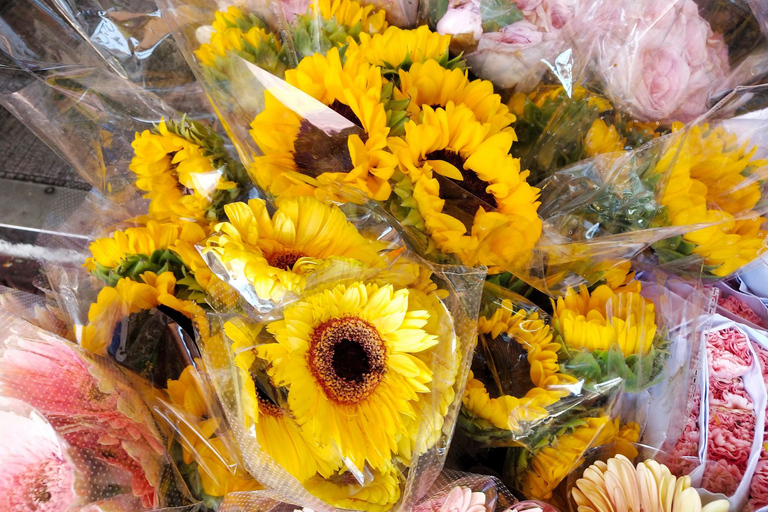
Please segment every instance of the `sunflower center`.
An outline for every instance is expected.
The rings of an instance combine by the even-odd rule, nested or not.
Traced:
[[[499,337],[505,351],[504,361],[506,362],[503,368],[498,368],[500,380],[505,383],[504,388],[504,393],[516,397],[524,397],[528,392],[536,387],[531,378],[531,366],[528,360],[528,353],[523,345],[518,339],[502,333]],[[501,375],[505,373],[508,375]]]
[[[288,251],[273,253],[267,257],[268,264],[272,267],[290,271],[298,260],[305,255],[296,252]]]
[[[386,372],[386,351],[384,343],[375,327],[360,318],[349,316],[329,320],[316,327],[312,333],[308,357],[310,369],[328,398],[341,404],[352,405],[359,403],[370,395],[382,380]]]
[[[301,120],[299,132],[294,144],[294,161],[299,169],[316,176],[326,172],[347,172],[353,169],[353,165],[347,142],[349,135],[358,134],[364,143],[368,138],[362,129],[362,123],[349,106],[336,100],[328,107],[357,126],[335,131],[321,129],[305,119]]]
[[[450,163],[459,170],[462,175],[462,180],[448,179],[452,182],[494,208],[496,208],[497,204],[494,196],[486,191],[488,183],[480,179],[474,171],[464,168],[465,159],[458,153],[445,149],[432,152],[426,155],[426,159],[431,160],[441,160]],[[474,206],[467,202],[461,202],[471,209]],[[474,215],[476,208],[467,212]]]

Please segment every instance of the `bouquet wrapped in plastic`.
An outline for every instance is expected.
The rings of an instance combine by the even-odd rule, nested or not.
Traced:
[[[388,510],[394,506],[409,507],[437,474],[448,446],[474,343],[474,319],[483,273],[460,267],[432,267],[407,252],[379,212],[349,203],[341,208],[307,197],[281,200],[271,215],[262,200],[227,205],[228,222],[220,223],[201,247],[212,268],[239,293],[239,300],[212,324],[212,335],[202,344],[202,355],[249,472],[264,485],[282,493],[287,501],[318,509],[329,506],[366,510]]]
[[[197,70],[254,182],[274,198],[308,195],[360,202],[366,197],[380,202],[432,260],[496,266],[524,266],[541,232],[541,223],[536,213],[538,191],[529,186],[517,160],[507,154],[516,137],[510,125],[515,119],[487,81],[469,79],[463,60],[449,58],[449,37],[432,32],[425,26],[410,30],[391,26],[383,30],[372,24],[331,44],[311,48],[315,53],[307,56],[288,40],[283,42],[292,53],[284,81],[276,77],[281,71],[234,48],[222,48],[223,62],[213,73],[196,35],[201,21],[186,19],[179,5],[165,8],[187,50],[190,65]],[[226,19],[230,14],[208,12],[209,19]],[[512,237],[520,242],[513,245],[502,243]],[[244,19],[256,14],[240,11]],[[273,43],[261,42],[259,48]]]

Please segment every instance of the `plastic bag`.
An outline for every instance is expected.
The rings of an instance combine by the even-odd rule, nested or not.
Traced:
[[[229,262],[231,269],[245,268],[246,283],[261,301],[251,306],[247,296],[212,323],[212,336],[203,343],[202,355],[248,471],[285,501],[324,511],[330,506],[363,510],[406,509],[429,487],[441,468],[450,439],[474,343],[474,324],[483,272],[459,267],[432,267],[399,247],[391,256],[387,245],[376,241],[382,225],[361,212],[346,219],[336,207],[311,198],[283,199],[270,217],[261,201],[227,207],[232,222],[218,226],[222,234],[215,243],[224,250],[217,257]],[[331,221],[317,224],[322,217]]]
[[[21,400],[37,410],[77,455],[59,456],[54,460],[44,452],[53,439],[50,434],[38,433],[47,437],[38,443],[25,444],[27,448],[40,447],[39,457],[47,457],[51,464],[59,465],[59,480],[46,480],[52,485],[49,499],[80,501],[81,505],[123,507],[119,510],[144,510],[172,506],[187,511],[198,510],[165,451],[163,435],[158,429],[149,410],[126,376],[111,362],[88,353],[67,341],[2,311],[0,317],[2,324],[0,393],[5,397]],[[70,483],[84,477],[84,484],[69,488]],[[2,421],[3,427],[11,427],[14,422]],[[50,465],[51,477],[55,476],[56,466]],[[81,478],[72,471],[81,471]],[[44,468],[36,465],[37,472]]]
[[[449,471],[444,471],[437,479],[425,496],[412,508],[417,512],[439,512],[449,510],[484,510],[488,512],[516,510],[512,507],[516,504],[516,500],[499,479],[494,477]]]

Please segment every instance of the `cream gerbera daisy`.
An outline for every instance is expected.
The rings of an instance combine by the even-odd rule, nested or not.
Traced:
[[[362,471],[366,466],[383,471],[388,470],[397,451],[400,438],[414,435],[421,423],[409,421],[418,414],[417,403],[428,399],[434,372],[417,356],[437,345],[438,339],[423,329],[434,311],[409,309],[410,290],[355,282],[349,285],[339,285],[307,297],[285,308],[283,319],[266,325],[278,342],[257,347],[255,354],[269,363],[268,372],[275,384],[288,388],[288,404],[298,424],[312,436],[320,446],[333,446],[344,459]]]

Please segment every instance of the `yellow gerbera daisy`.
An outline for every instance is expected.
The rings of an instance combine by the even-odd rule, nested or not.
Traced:
[[[329,479],[324,479],[318,476],[304,483],[308,491],[332,506],[342,509],[359,510],[367,512],[387,512],[400,498],[403,478],[396,468],[391,467],[383,471],[374,470],[365,472],[365,480],[362,484],[349,472],[342,472]]]
[[[137,282],[127,278],[120,279],[114,287],[104,287],[99,293],[96,302],[91,305],[88,314],[89,323],[81,331],[80,342],[83,347],[95,353],[105,355],[112,338],[114,330],[119,322],[134,313],[163,305],[182,313],[193,321],[203,337],[208,335],[208,321],[202,308],[192,301],[183,301],[174,296],[176,278],[172,272],[165,272],[159,275],[152,272],[146,272],[140,275],[142,282]]]
[[[768,161],[753,159],[756,149],[739,144],[736,135],[728,132],[723,127],[711,128],[706,124],[692,128],[682,137],[675,140],[662,156],[656,167],[657,171],[668,175],[659,203],[667,207],[672,225],[681,226],[696,224],[708,224],[708,226],[685,233],[682,238],[695,246],[692,252],[701,256],[706,264],[715,267],[711,272],[717,276],[726,276],[756,258],[766,250],[766,231],[761,228],[766,219],[753,211],[761,196],[761,186],[754,171],[758,168],[768,165]],[[675,125],[675,130],[680,130],[682,125]]]
[[[440,250],[457,255],[467,265],[510,266],[524,265],[530,259],[532,248],[541,236],[542,224],[537,212],[539,190],[527,184],[527,171],[520,171],[519,161],[508,154],[515,136],[511,130],[490,135],[491,125],[480,123],[468,107],[448,102],[445,108],[434,109],[424,106],[420,125],[410,120],[406,125],[406,137],[389,139],[390,148],[398,156],[401,170],[414,182],[413,197],[427,231]]]
[[[527,498],[547,500],[551,498],[554,490],[566,476],[583,462],[583,455],[589,449],[613,443],[615,451],[632,459],[637,456],[637,451],[632,444],[639,440],[639,426],[633,423],[620,426],[619,419],[612,420],[606,416],[593,418],[588,418],[570,432],[558,436],[549,444],[534,454],[525,472],[521,477],[521,488]]]
[[[268,373],[276,385],[288,388],[288,405],[298,424],[312,436],[320,446],[333,446],[344,459],[361,471],[367,466],[383,471],[389,470],[393,458],[398,452],[398,440],[415,435],[410,429],[421,426],[408,420],[417,415],[416,403],[428,399],[434,372],[416,355],[436,346],[438,339],[423,329],[434,311],[409,309],[410,290],[357,282],[347,286],[342,284],[307,297],[285,308],[284,318],[266,326],[278,342],[257,347],[255,354],[269,363]]]
[[[336,206],[328,205],[309,196],[282,200],[276,212],[270,217],[265,201],[258,199],[250,200],[248,204],[238,202],[224,206],[229,221],[218,224],[215,228],[218,233],[206,240],[205,253],[214,253],[234,279],[244,279],[252,285],[257,296],[263,300],[279,301],[289,292],[300,293],[306,283],[307,278],[321,261],[331,258],[344,258],[361,262],[369,267],[380,268],[386,264],[379,252],[387,245],[364,238]]]
[[[524,395],[520,397],[507,395],[491,398],[483,383],[471,377],[464,395],[463,406],[468,416],[485,420],[497,428],[511,431],[513,435],[521,432],[521,422],[530,423],[540,421],[548,417],[549,413],[546,408],[554,404],[560,399],[570,394],[569,386],[578,382],[574,377],[560,373],[558,361],[559,344],[553,341],[552,329],[541,319],[536,311],[529,313],[515,306],[506,298],[489,318],[480,316],[478,327],[479,344],[489,360],[493,360],[493,342],[500,336],[505,347],[512,347],[512,353],[516,353],[515,346],[519,346],[525,353],[520,355],[519,360],[528,362],[530,385],[523,384]],[[505,359],[504,364],[516,363]]]
[[[325,478],[331,477],[342,464],[341,459],[333,454],[329,447],[322,448],[305,435],[290,418],[286,417],[284,410],[261,387],[264,383],[257,385],[254,376],[258,370],[255,350],[257,346],[261,326],[242,318],[236,318],[225,323],[224,328],[226,335],[232,342],[231,348],[241,387],[241,396],[247,429],[253,431],[260,447],[282,467],[302,483],[318,474]]]
[[[216,219],[218,203],[236,192],[238,184],[233,180],[236,164],[225,155],[223,148],[216,150],[204,146],[206,139],[221,141],[215,133],[196,122],[184,120],[178,123],[168,123],[161,121],[155,130],[138,133],[132,144],[135,154],[129,166],[130,170],[137,175],[136,186],[147,193],[143,196],[150,199],[149,213],[159,219],[178,217],[191,220]]]
[[[387,112],[381,100],[385,82],[379,68],[349,57],[342,63],[338,49],[334,48],[325,55],[317,54],[304,58],[296,69],[286,72],[286,82],[329,107],[347,120],[347,126],[336,126],[333,133],[316,126],[269,93],[265,93],[265,109],[253,120],[250,133],[264,155],[255,158],[251,171],[255,182],[275,196],[318,195],[333,194],[340,185],[360,190],[375,200],[386,200],[391,193],[390,180],[398,161],[387,149],[387,137],[389,133]],[[322,188],[324,192],[315,192],[315,188]]]
[[[515,117],[494,91],[492,82],[484,80],[474,80],[470,81],[465,70],[444,68],[435,60],[427,60],[423,62],[416,62],[407,70],[399,70],[399,89],[405,97],[409,98],[408,111],[417,120],[422,106],[427,105],[433,108],[447,106],[449,102],[468,107],[480,122],[490,124],[492,134],[508,127],[515,121]]]
[[[616,344],[624,356],[648,354],[652,349],[657,331],[654,304],[638,293],[629,291],[616,293],[608,285],[600,285],[591,294],[583,284],[577,293],[572,288],[568,289],[565,296],[553,301],[553,322],[566,347],[591,351],[606,351]]]
[[[370,35],[364,33],[360,34],[360,42],[348,41],[348,46],[345,52],[347,58],[361,58],[366,62],[389,70],[408,69],[414,62],[423,62],[431,59],[448,68],[459,67],[464,67],[463,61],[459,58],[450,60],[449,55],[450,35],[441,35],[432,31],[426,26],[421,26],[415,29],[402,29],[391,25],[383,33]]]

